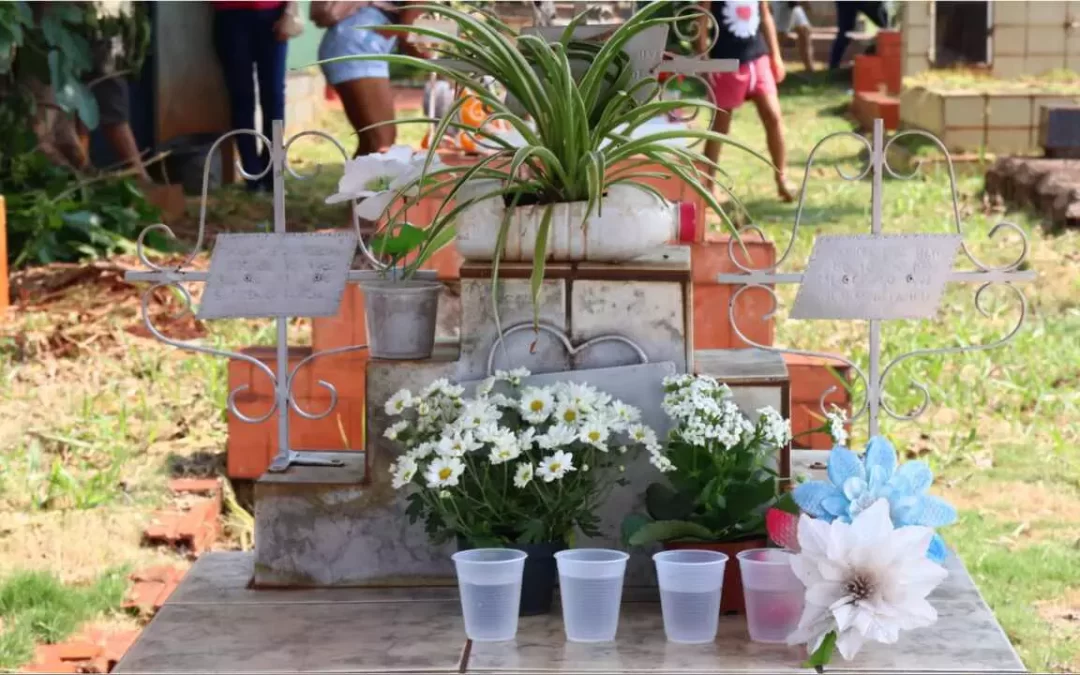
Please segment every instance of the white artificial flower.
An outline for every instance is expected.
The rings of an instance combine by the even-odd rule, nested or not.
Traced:
[[[464,463],[457,457],[436,457],[427,468],[424,475],[428,488],[440,488],[457,486],[460,476],[464,473],[465,467]]]
[[[396,416],[402,414],[408,408],[412,407],[415,402],[409,389],[402,389],[395,393],[385,404],[385,413],[389,416]]]
[[[845,660],[851,660],[867,640],[889,644],[897,642],[900,631],[929,626],[937,620],[937,612],[925,598],[948,576],[946,570],[925,555],[935,532],[929,527],[907,526],[894,529],[887,500],[880,499],[847,523],[835,520],[830,523],[801,514],[797,532],[801,552],[792,556],[791,566],[795,574],[806,586],[805,608],[798,627],[788,638],[788,644],[806,644],[809,654],[818,649],[829,632],[837,632],[836,646]]]
[[[557,424],[552,427],[543,435],[536,440],[542,449],[552,450],[566,447],[578,440],[578,432],[574,429],[568,426],[561,424]]]
[[[483,446],[481,443],[477,442],[471,432],[466,432],[445,436],[439,441],[436,451],[439,456],[444,458],[449,457],[459,457],[463,456],[468,452],[475,450]]]
[[[574,470],[572,454],[564,451],[560,450],[547,457],[543,458],[539,466],[536,470],[536,474],[549,483],[562,478],[569,472]]]
[[[543,388],[529,387],[522,392],[520,400],[519,412],[525,420],[531,424],[540,424],[546,421],[553,414],[555,403],[554,398],[549,390]]]
[[[533,480],[534,470],[532,463],[524,462],[518,464],[513,480],[514,487],[520,488],[524,488]]]
[[[393,489],[400,489],[411,482],[418,468],[417,462],[411,457],[407,455],[400,458],[396,463],[391,465],[390,469],[392,476],[392,485]]]
[[[609,435],[609,429],[602,424],[594,422],[589,422],[584,425],[581,430],[579,436],[579,440],[583,443],[590,445],[606,452],[607,448],[606,442]]]
[[[338,187],[338,192],[325,200],[329,204],[361,199],[356,208],[357,217],[369,220],[376,220],[381,217],[388,207],[399,195],[416,196],[420,189],[419,180],[428,157],[428,153],[416,153],[408,146],[396,145],[384,152],[363,155],[346,162]],[[442,167],[437,153],[432,158],[428,173]]]
[[[384,437],[392,441],[398,440],[400,433],[410,425],[410,422],[406,420],[402,420],[395,423],[389,427],[384,431]]]

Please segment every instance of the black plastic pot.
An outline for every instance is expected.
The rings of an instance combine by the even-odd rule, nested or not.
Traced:
[[[531,616],[549,613],[552,607],[557,570],[554,554],[566,548],[565,541],[533,544],[512,545],[507,547],[523,551],[527,554],[524,565],[519,613],[520,616]],[[458,550],[468,550],[476,547],[469,544],[463,538],[457,538]]]

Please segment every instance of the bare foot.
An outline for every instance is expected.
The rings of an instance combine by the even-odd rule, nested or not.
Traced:
[[[779,175],[776,180],[778,198],[785,203],[790,203],[795,201],[794,195],[790,186],[787,181],[785,176]]]

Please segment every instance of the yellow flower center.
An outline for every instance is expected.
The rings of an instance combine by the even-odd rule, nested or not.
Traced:
[[[591,431],[588,435],[589,439],[594,442],[599,442],[601,434],[597,431]]]
[[[561,468],[561,463],[557,462],[551,462],[548,467],[550,472],[557,473]]]
[[[439,479],[444,481],[449,479],[452,474],[452,470],[448,467],[443,468],[438,472]]]
[[[530,410],[534,412],[540,412],[544,407],[543,401],[539,400],[533,400],[530,404]]]
[[[574,422],[577,418],[577,413],[573,410],[568,410],[564,412],[563,418],[565,422],[570,423]]]

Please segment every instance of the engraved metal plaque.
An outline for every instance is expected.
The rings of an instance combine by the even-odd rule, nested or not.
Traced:
[[[292,316],[314,317],[336,315],[357,246],[356,235],[351,232],[329,233],[288,233],[222,234],[217,236],[202,302],[197,315],[198,319]]]
[[[790,316],[795,319],[924,319],[933,317],[952,268],[952,263],[961,241],[961,236],[948,234],[872,235],[821,236],[817,238]]]

